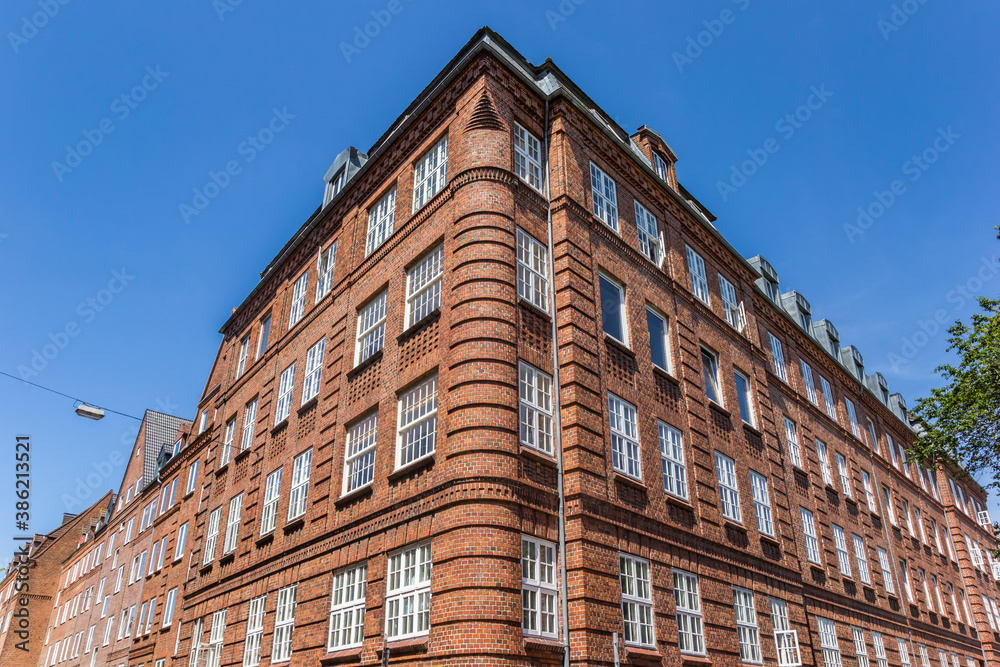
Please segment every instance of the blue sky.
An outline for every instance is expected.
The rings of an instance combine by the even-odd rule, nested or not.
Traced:
[[[760,0],[715,0],[699,3],[567,1],[462,3],[425,0],[271,3],[247,0],[159,3],[8,0],[0,9],[0,115],[0,255],[1,371],[32,370],[31,380],[135,416],[147,407],[192,417],[220,340],[218,328],[257,281],[259,273],[322,200],[322,176],[340,149],[352,144],[365,151],[481,25],[490,25],[533,62],[552,59],[629,132],[645,123],[660,132],[679,155],[678,178],[719,218],[716,225],[743,256],[765,255],[779,272],[783,290],[798,289],[811,301],[816,320],[826,316],[911,405],[934,384],[933,368],[946,359],[944,322],[975,312],[969,295],[1000,293],[998,256],[995,158],[1000,152],[1000,52],[995,47],[1000,5],[982,0],[951,4],[936,0],[765,3]],[[72,402],[0,377],[0,435],[11,444],[16,433],[34,437],[31,532],[54,528],[62,512],[78,510],[63,494],[87,496],[88,503],[119,483],[124,467],[105,462],[130,450],[136,422],[114,415],[94,423],[74,416]],[[195,195],[232,160],[240,170],[209,200]],[[353,41],[374,13],[389,20],[367,44]],[[276,129],[267,145],[244,143],[269,125]],[[13,446],[0,468],[13,474]],[[2,522],[0,539],[12,535],[12,521]],[[184,217],[181,204],[203,208]]]

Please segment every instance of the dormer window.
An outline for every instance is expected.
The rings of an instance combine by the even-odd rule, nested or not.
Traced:
[[[659,177],[666,182],[669,182],[669,164],[659,154],[654,152],[653,157],[654,170]]]
[[[799,313],[799,323],[807,332],[811,331],[811,314],[801,311]]]
[[[769,299],[776,303],[779,303],[779,294],[778,283],[765,279],[763,282],[765,292]]]
[[[327,183],[324,200],[324,205],[328,204],[332,199],[336,197],[343,188],[346,181],[346,166],[340,169],[334,177]]]

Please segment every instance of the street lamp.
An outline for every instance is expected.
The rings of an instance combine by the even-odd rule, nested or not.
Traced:
[[[97,421],[102,419],[105,415],[104,410],[96,406],[92,406],[87,404],[82,403],[75,408],[76,415]]]

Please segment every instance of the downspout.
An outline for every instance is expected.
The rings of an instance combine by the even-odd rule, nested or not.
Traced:
[[[565,503],[563,454],[561,436],[561,411],[558,346],[554,282],[554,255],[551,194],[550,188],[549,137],[549,99],[545,100],[544,150],[545,170],[545,193],[547,204],[547,244],[549,284],[548,296],[552,314],[551,321],[553,374],[553,405],[555,449],[557,468],[558,518],[558,534],[560,558],[560,600],[563,643],[563,666],[569,667],[570,663],[569,621],[567,585]]]

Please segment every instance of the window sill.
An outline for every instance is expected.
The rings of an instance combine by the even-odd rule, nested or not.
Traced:
[[[318,394],[314,396],[301,405],[297,410],[297,414],[301,415],[303,413],[307,411],[318,403],[319,395]]]
[[[436,454],[432,453],[395,470],[387,476],[389,481],[395,481],[425,467],[428,467],[433,464]]]
[[[763,432],[754,426],[744,421],[742,422],[744,430],[749,432],[758,437],[763,437]]]
[[[662,662],[662,657],[659,651],[652,647],[625,645],[625,656],[627,661],[636,660]]]
[[[242,450],[237,454],[233,458],[233,463],[237,463],[244,458],[249,455],[253,448],[248,447],[247,449]]]
[[[641,479],[637,479],[619,471],[614,471],[614,477],[615,481],[628,485],[645,492],[647,489],[644,483]]]
[[[663,378],[675,384],[675,385],[679,385],[679,379],[673,375],[668,371],[654,364],[653,365],[653,370],[654,374]]]
[[[681,654],[681,663],[687,665],[713,665],[712,661],[706,655]]]
[[[274,537],[274,531],[273,529],[266,534],[259,537],[255,540],[255,544],[258,548],[263,546],[273,541]]]
[[[547,312],[526,299],[519,296],[518,299],[518,305],[531,311],[538,316],[551,322],[551,315]]]
[[[270,429],[270,435],[274,436],[275,435],[288,426],[289,419],[286,416],[282,421],[278,422],[275,426]]]
[[[305,524],[305,520],[304,515],[291,520],[283,527],[283,533],[287,535],[292,532],[303,527]]]
[[[223,555],[219,560],[220,568],[234,561],[236,556],[236,549],[228,553]]]
[[[392,655],[427,652],[430,637],[425,636],[405,640],[399,640],[385,643],[382,648],[378,649],[377,653],[381,656],[387,648]]]
[[[634,359],[636,358],[635,352],[629,348],[626,344],[620,341],[609,334],[604,333],[605,344],[616,349],[622,353]]]
[[[527,651],[538,651],[552,653],[563,654],[565,649],[563,642],[559,639],[532,635],[525,635],[523,638],[524,646]]]
[[[769,535],[760,532],[759,536],[761,541],[769,543],[780,548],[781,544],[777,536]]]
[[[365,370],[382,359],[384,352],[384,348],[371,355],[366,359],[347,371],[346,376],[349,382],[355,378]]]
[[[729,410],[728,410],[720,404],[716,402],[709,399],[709,407],[727,417],[731,417],[732,416]]]
[[[228,469],[230,463],[228,460],[226,463],[221,465],[216,469],[215,474],[217,476],[219,476]]]
[[[528,458],[547,465],[556,466],[557,462],[553,456],[540,451],[529,446],[521,445],[519,453],[526,458]]]
[[[666,502],[689,511],[694,511],[694,507],[690,501],[671,494],[671,493],[664,491],[664,497]]]
[[[209,573],[212,569],[214,564],[214,560],[210,562],[202,565],[199,569],[199,575],[204,576]]]
[[[347,662],[360,661],[362,646],[330,652],[319,660],[320,665],[324,666]]]
[[[353,490],[341,496],[334,501],[336,507],[341,508],[350,504],[364,497],[371,495],[373,491],[373,484],[370,483],[366,485]]]
[[[747,533],[747,527],[742,523],[730,518],[726,517],[722,517],[724,526],[739,531],[743,533]]]
[[[424,328],[440,318],[441,311],[440,306],[432,311],[416,322],[412,324],[397,337],[397,344],[401,344],[415,335]]]

